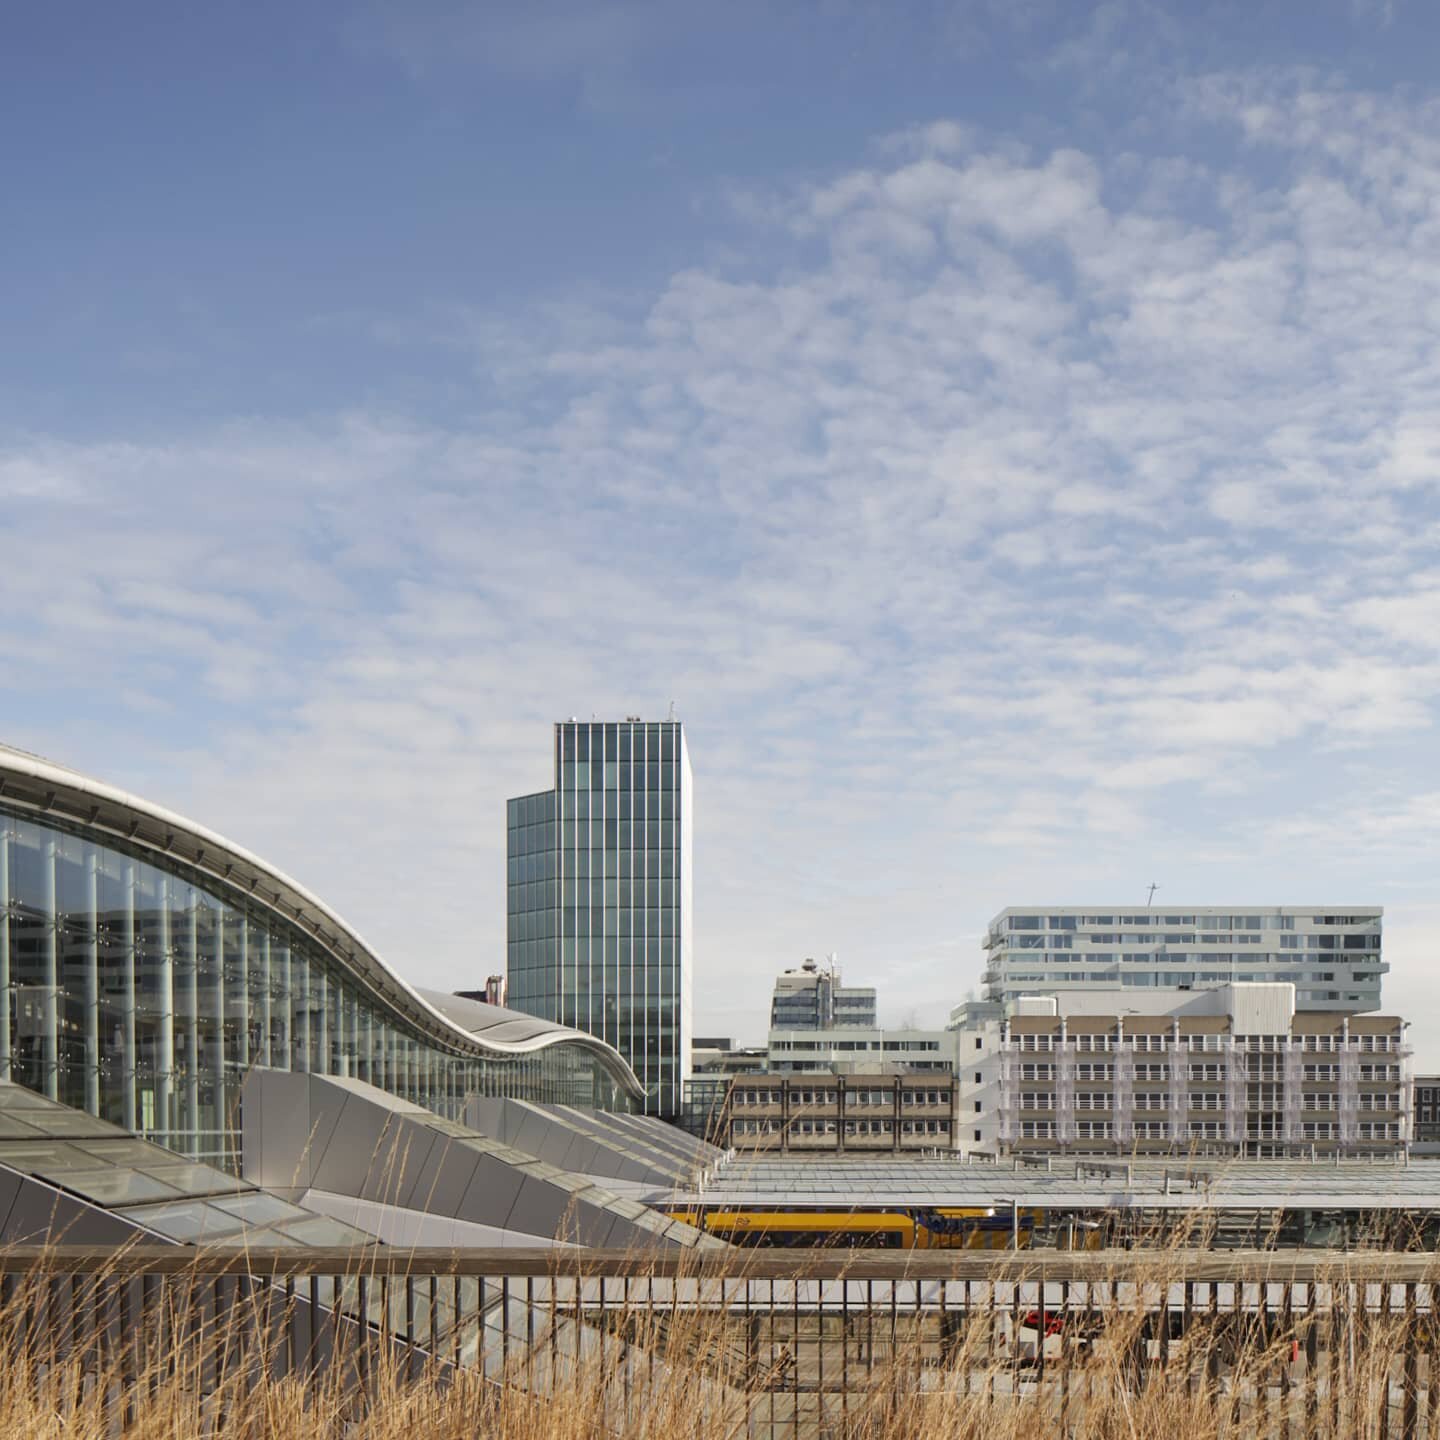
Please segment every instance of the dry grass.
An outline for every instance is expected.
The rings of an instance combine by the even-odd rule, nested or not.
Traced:
[[[164,1278],[143,1301],[136,1279],[121,1296],[123,1253],[102,1274],[72,1280],[40,1266],[8,1279],[0,1312],[0,1435],[95,1440],[121,1432],[182,1440],[302,1437],[325,1440],[447,1440],[480,1435],[528,1440],[626,1435],[642,1440],[783,1435],[840,1435],[990,1440],[1063,1434],[1095,1440],[1124,1436],[1381,1437],[1440,1430],[1440,1407],[1429,1404],[1436,1339],[1428,1314],[1328,1307],[1326,1290],[1316,1314],[1210,1313],[1199,1303],[1184,1334],[1164,1334],[1155,1309],[1132,1299],[1160,1294],[1175,1272],[1173,1251],[1117,1257],[1111,1280],[1078,1302],[1037,1366],[1034,1329],[1014,1327],[1015,1306],[919,1316],[883,1298],[868,1312],[851,1307],[849,1332],[833,1305],[822,1322],[787,1302],[769,1309],[719,1305],[722,1266],[730,1302],[742,1293],[734,1256],[698,1260],[682,1288],[701,1304],[672,1304],[661,1282],[612,1283],[603,1311],[594,1282],[576,1289],[576,1257],[556,1252],[554,1285],[541,1276],[528,1307],[524,1285],[511,1286],[504,1338],[494,1289],[482,1356],[473,1300],[438,1307],[433,1347],[424,1315],[420,1352],[376,1338],[401,1329],[405,1285],[368,1282],[365,1313],[391,1325],[338,1327],[322,1364],[307,1369],[308,1322],[303,1298],[193,1273]],[[1014,1281],[1043,1257],[995,1254],[991,1280]],[[1339,1297],[1369,1268],[1359,1254],[1325,1277]],[[353,1281],[342,1305],[358,1315],[362,1296]]]

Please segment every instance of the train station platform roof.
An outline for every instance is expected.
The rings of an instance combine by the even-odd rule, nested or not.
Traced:
[[[746,1209],[778,1208],[851,1210],[868,1209],[1029,1207],[1064,1210],[1306,1209],[1440,1211],[1440,1159],[1381,1161],[1325,1161],[1233,1160],[1222,1157],[1128,1160],[1058,1158],[1050,1162],[981,1163],[959,1157],[908,1156],[801,1157],[739,1156],[713,1174],[702,1190],[656,1191],[646,1197],[653,1205]]]

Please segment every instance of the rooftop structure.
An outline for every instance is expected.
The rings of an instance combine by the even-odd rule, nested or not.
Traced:
[[[693,1248],[702,1237],[619,1193],[624,1181],[674,1183],[683,1176],[701,1184],[717,1153],[650,1117],[597,1117],[498,1100],[473,1100],[467,1117],[487,1126],[487,1132],[439,1116],[359,1081],[257,1069],[246,1080],[244,1114],[244,1174],[271,1192],[371,1233],[387,1244],[472,1246],[573,1244],[627,1248],[650,1246]]]
[[[1071,1157],[997,1163],[954,1157],[887,1155],[802,1156],[793,1154],[748,1156],[745,1164],[721,1168],[701,1190],[655,1191],[651,1202],[678,1208],[688,1205],[720,1208],[875,1209],[918,1207],[1035,1208],[1059,1212],[1138,1211],[1184,1211],[1204,1208],[1368,1212],[1399,1209],[1434,1219],[1440,1216],[1440,1160],[1345,1161],[1272,1161],[1121,1158],[1113,1161]]]
[[[991,921],[984,941],[986,998],[1002,1002],[1024,993],[1073,994],[1116,985],[1151,992],[1145,999],[1162,1010],[1189,992],[1236,982],[1286,982],[1295,985],[1298,1005],[1304,1010],[1354,1013],[1378,1009],[1384,964],[1381,951],[1382,907],[1329,905],[1318,906],[1114,908],[1008,907]]]

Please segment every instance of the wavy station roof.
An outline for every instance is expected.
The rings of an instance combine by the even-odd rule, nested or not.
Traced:
[[[27,752],[0,744],[0,801],[84,829],[136,851],[149,852],[154,864],[181,863],[212,881],[218,891],[229,891],[269,910],[324,948],[385,1006],[414,1025],[437,1045],[459,1056],[515,1058],[563,1043],[586,1047],[602,1059],[635,1099],[643,1098],[644,1088],[629,1065],[611,1045],[583,1032],[513,1011],[419,990],[409,985],[335,912],[309,890],[257,856],[212,831],[144,799]]]

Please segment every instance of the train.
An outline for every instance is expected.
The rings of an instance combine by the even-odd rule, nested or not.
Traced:
[[[743,1209],[699,1207],[665,1211],[668,1216],[737,1245],[771,1247],[807,1247],[885,1249],[937,1249],[998,1250],[1031,1247],[1041,1210],[931,1208],[827,1210],[783,1208]]]

